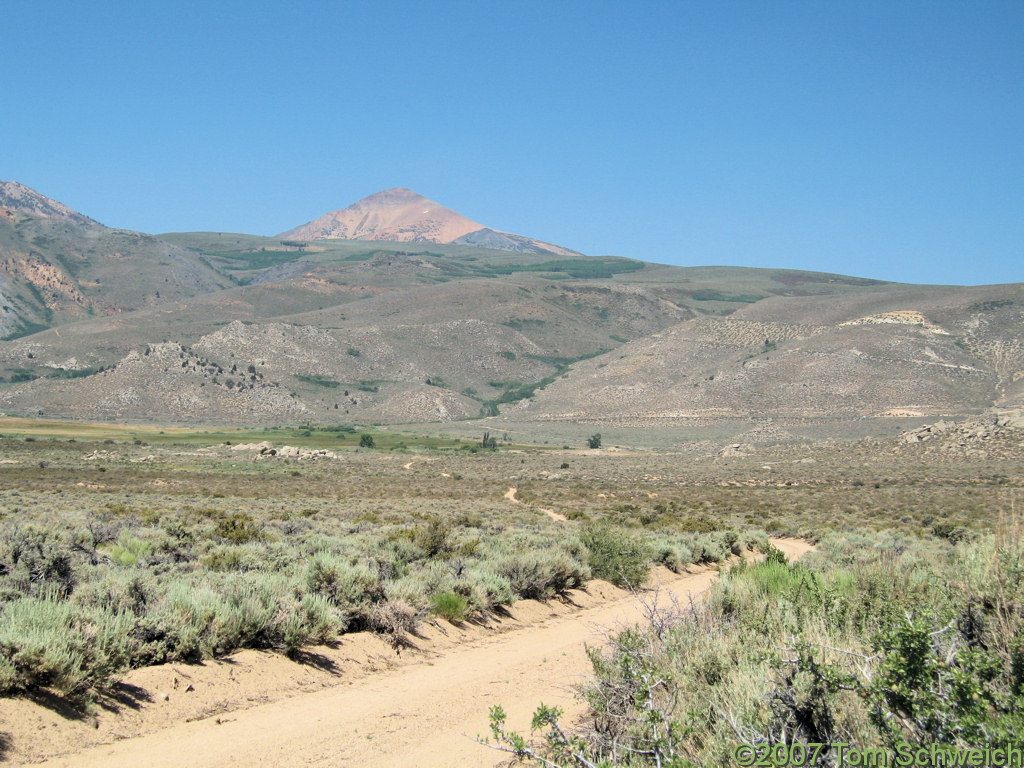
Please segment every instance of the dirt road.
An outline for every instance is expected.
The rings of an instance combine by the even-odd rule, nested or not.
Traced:
[[[602,630],[641,619],[641,608],[633,596],[622,595],[567,615],[553,615],[512,631],[488,636],[448,650],[432,660],[424,660],[293,698],[168,727],[153,733],[92,748],[38,765],[83,768],[178,768],[330,766],[448,768],[496,765],[507,756],[475,743],[470,736],[487,733],[488,707],[500,703],[507,711],[511,727],[526,731],[531,713],[540,702],[564,707],[570,716],[581,713],[570,688],[591,670],[583,645],[603,642]],[[662,585],[662,592],[685,600],[706,590],[718,575],[713,570],[675,578]],[[774,543],[791,558],[798,558],[811,547],[802,541],[778,540]]]

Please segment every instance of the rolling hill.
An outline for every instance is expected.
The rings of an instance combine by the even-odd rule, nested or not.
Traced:
[[[24,187],[7,184],[0,212],[0,292],[4,294],[6,340],[0,341],[0,410],[9,415],[196,424],[265,425],[302,422],[407,425],[473,436],[488,428],[530,439],[565,442],[595,429],[632,444],[675,445],[688,441],[748,442],[897,433],[909,424],[1024,405],[1024,286],[919,286],[800,271],[715,267],[675,267],[620,258],[495,249],[486,233],[469,243],[458,219],[437,214],[434,235],[455,240],[299,239],[295,230],[275,238],[226,233],[173,233],[157,237],[104,227]],[[409,219],[398,212],[344,233],[383,236]]]
[[[108,228],[18,183],[0,181],[0,337],[10,337],[90,317],[119,315],[170,300],[177,300],[228,287],[232,282],[206,262],[203,255],[142,233]]]

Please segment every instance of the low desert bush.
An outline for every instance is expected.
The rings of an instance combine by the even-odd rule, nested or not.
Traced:
[[[127,531],[123,529],[117,543],[110,549],[110,557],[116,563],[123,566],[134,566],[145,562],[153,554],[153,545],[149,542],[132,537]]]
[[[581,541],[588,551],[590,568],[594,577],[605,579],[619,586],[628,587],[638,587],[646,578],[651,564],[652,552],[648,544],[638,536],[621,529],[603,525],[587,529],[581,536]]]
[[[352,630],[367,627],[372,605],[384,599],[384,588],[377,570],[363,564],[352,564],[334,555],[322,552],[314,556],[307,566],[305,583],[310,591],[321,595],[345,613],[348,618],[348,629]]]
[[[981,743],[994,749],[1019,745],[1024,732],[1024,544],[1016,535],[987,536],[953,545],[933,539],[906,541],[887,533],[871,536],[827,537],[819,552],[793,564],[771,550],[763,563],[733,566],[715,586],[706,600],[682,612],[670,606],[648,606],[649,623],[619,632],[605,648],[590,651],[596,680],[582,690],[592,721],[571,739],[558,724],[560,713],[542,706],[533,723],[544,739],[535,744],[505,730],[503,711],[492,709],[492,735],[518,757],[557,768],[573,765],[735,765],[735,744],[740,743],[797,746],[809,756],[815,744],[826,744],[816,765],[833,765],[840,759],[832,743],[860,750],[882,750],[891,765],[900,746],[966,749]]]
[[[243,544],[249,542],[262,540],[265,535],[261,526],[250,514],[243,512],[235,512],[230,514],[220,516],[213,528],[212,535],[219,540],[233,544]]]
[[[469,606],[468,600],[464,596],[451,592],[443,592],[431,596],[430,600],[433,613],[453,623],[463,622],[466,618]]]
[[[73,554],[71,548],[64,539],[52,531],[30,527],[16,526],[9,530],[3,540],[0,561],[4,566],[2,570],[5,591],[28,596],[48,595],[66,597],[72,593],[78,581],[73,562]]]
[[[508,578],[487,567],[480,567],[470,573],[469,578],[482,593],[476,599],[480,608],[487,610],[512,603],[516,599],[516,594]]]
[[[586,566],[567,552],[561,549],[552,548],[547,550],[518,552],[511,553],[498,557],[492,566],[496,574],[507,581],[513,593],[522,598],[533,599],[546,599],[566,590],[583,586],[589,578],[590,574]]]
[[[0,618],[0,693],[46,687],[76,698],[106,684],[114,674],[128,667],[134,655],[135,642],[131,635],[134,618],[129,614],[96,609],[91,610],[73,605],[55,590],[37,597],[25,597],[7,603]]]
[[[369,617],[368,623],[370,629],[383,635],[388,638],[392,645],[399,646],[407,644],[409,635],[415,633],[416,629],[423,617],[424,611],[415,605],[404,600],[390,598],[373,605]]]

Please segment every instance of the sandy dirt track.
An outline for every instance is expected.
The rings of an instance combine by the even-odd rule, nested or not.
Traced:
[[[540,703],[563,706],[570,717],[583,713],[572,697],[571,687],[591,671],[583,645],[602,643],[606,629],[641,620],[641,606],[633,596],[608,588],[603,601],[569,613],[536,616],[519,629],[480,637],[437,655],[292,698],[172,725],[145,735],[95,747],[35,765],[95,768],[262,766],[280,768],[303,766],[372,766],[438,768],[496,765],[508,756],[475,743],[469,736],[486,733],[489,706],[500,703],[507,710],[511,727],[526,731],[532,710]],[[705,591],[718,575],[712,570],[664,579],[660,592],[685,601]],[[773,540],[793,560],[811,548],[802,541]]]

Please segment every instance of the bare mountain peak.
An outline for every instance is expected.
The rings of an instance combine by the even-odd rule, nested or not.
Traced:
[[[412,242],[459,243],[506,250],[565,255],[578,255],[574,251],[526,237],[504,233],[486,227],[408,188],[396,187],[375,193],[339,210],[329,212],[310,222],[282,233],[277,237],[298,240],[343,239]]]
[[[414,191],[403,187],[396,187],[372,194],[342,209],[348,211],[363,211],[377,209],[394,209],[409,206],[416,208],[424,208],[421,215],[433,210],[438,210],[454,216],[460,215]]]
[[[423,201],[432,202],[423,196],[410,189],[402,187],[396,187],[381,191],[366,197],[353,205],[368,204],[392,204],[416,201]]]
[[[0,208],[31,215],[68,221],[87,226],[95,226],[99,223],[59,202],[47,197],[25,185],[16,181],[0,181]]]

